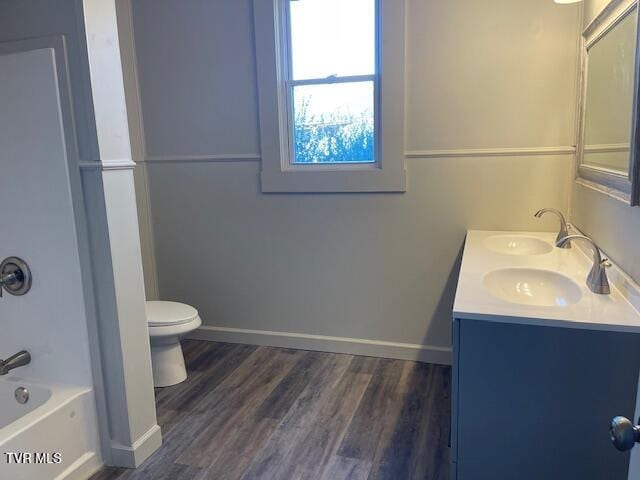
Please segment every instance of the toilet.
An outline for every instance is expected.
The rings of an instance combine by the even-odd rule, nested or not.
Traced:
[[[198,328],[202,322],[196,309],[186,304],[168,301],[146,301],[146,313],[150,337],[153,378],[155,387],[165,387],[177,384],[185,380],[187,376],[184,358],[180,342],[180,338]]]

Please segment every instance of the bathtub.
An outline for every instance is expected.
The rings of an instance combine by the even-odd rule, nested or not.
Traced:
[[[94,403],[92,389],[84,387],[41,385],[14,377],[0,379],[0,480],[85,480],[102,465],[98,445]],[[21,404],[16,400],[15,393],[19,387],[27,388],[30,397],[26,403]]]

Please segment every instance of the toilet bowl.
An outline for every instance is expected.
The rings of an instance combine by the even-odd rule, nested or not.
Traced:
[[[155,387],[164,387],[177,384],[187,379],[187,374],[180,339],[181,337],[198,328],[202,323],[196,309],[188,305],[180,303],[167,301],[146,301],[146,313],[150,337],[153,378]]]

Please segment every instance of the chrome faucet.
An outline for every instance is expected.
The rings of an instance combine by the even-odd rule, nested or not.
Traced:
[[[591,291],[597,294],[610,294],[610,288],[606,272],[606,268],[611,267],[611,264],[608,259],[602,257],[599,248],[592,239],[583,235],[570,235],[558,240],[557,245],[562,248],[562,245],[571,241],[579,239],[584,240],[590,243],[593,249],[593,266],[587,278],[587,285]]]
[[[6,375],[12,370],[19,367],[27,365],[31,362],[31,356],[28,351],[23,350],[13,355],[5,360],[0,360],[0,375]]]
[[[540,218],[546,213],[553,213],[559,217],[560,221],[560,230],[556,238],[556,245],[560,248],[571,248],[571,243],[569,241],[560,245],[560,240],[567,237],[569,235],[568,232],[567,223],[563,214],[559,210],[551,208],[545,208],[536,212],[535,215],[536,218]]]

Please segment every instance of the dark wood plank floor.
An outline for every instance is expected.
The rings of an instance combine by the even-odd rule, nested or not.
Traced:
[[[450,368],[414,362],[275,348],[193,341],[184,341],[184,350],[189,372],[189,379],[180,385],[156,390],[158,420],[162,428],[164,445],[137,470],[106,468],[94,475],[91,480],[131,479],[158,480],[227,480],[240,479],[309,480],[412,479],[445,480],[449,478]]]

